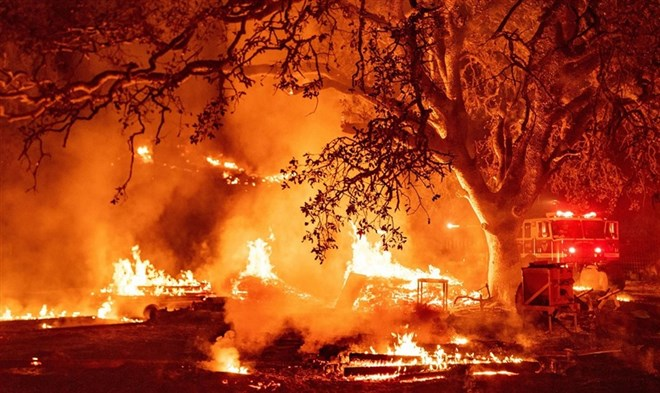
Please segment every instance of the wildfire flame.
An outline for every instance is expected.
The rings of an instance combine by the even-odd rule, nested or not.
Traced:
[[[370,278],[362,290],[360,295],[353,303],[353,309],[368,308],[375,308],[377,304],[384,305],[388,302],[395,304],[413,303],[417,297],[418,279],[435,279],[446,280],[447,284],[453,287],[452,291],[462,294],[468,293],[462,290],[462,282],[450,276],[441,274],[440,268],[430,265],[426,271],[406,267],[393,260],[392,253],[383,249],[382,242],[370,243],[366,236],[359,236],[356,226],[353,226],[354,241],[352,245],[352,260],[348,262],[344,277],[344,287],[353,273],[354,274]],[[430,291],[431,297],[423,302],[428,305],[443,305],[440,295],[446,298],[448,294],[439,292],[436,287],[434,291]]]
[[[66,310],[57,312],[53,309],[49,308],[46,304],[43,304],[38,313],[27,312],[19,315],[14,315],[10,308],[6,308],[2,315],[0,315],[0,320],[6,320],[4,321],[15,320],[37,320],[48,319],[63,318],[69,316],[73,317],[77,317],[81,315],[81,313],[77,311],[72,313],[65,311]]]
[[[141,259],[139,246],[135,245],[132,249],[134,264],[126,259],[121,259],[114,264],[113,283],[99,292],[106,294],[113,294],[117,296],[143,296],[147,295],[158,296],[176,296],[206,294],[211,294],[211,288],[209,282],[196,280],[191,271],[181,271],[179,279],[172,278],[163,271],[155,269],[150,261]],[[57,311],[44,303],[38,312],[15,313],[10,308],[6,307],[0,317],[0,321],[25,320],[41,320],[83,316],[82,312]],[[132,323],[141,322],[141,320],[128,318],[119,316],[113,307],[114,303],[112,297],[108,296],[96,310],[88,310],[84,315],[89,317],[103,319],[115,319]],[[53,327],[44,322],[41,327],[45,329]]]
[[[175,279],[164,272],[155,268],[150,261],[141,259],[139,246],[135,245],[132,249],[133,263],[127,259],[121,259],[114,263],[113,283],[108,287],[102,290],[103,293],[112,293],[122,296],[143,296],[146,294],[157,296],[165,295],[174,296],[181,296],[192,293],[199,293],[210,292],[211,288],[209,283],[204,281],[198,281],[190,270],[182,271],[179,279]]]
[[[261,238],[252,241],[248,241],[247,245],[248,249],[248,261],[245,268],[233,282],[232,289],[232,296],[243,301],[248,297],[248,292],[242,285],[245,279],[252,278],[256,278],[262,285],[269,285],[278,286],[281,291],[287,294],[306,300],[311,300],[311,295],[299,291],[287,284],[276,275],[273,271],[273,266],[270,260],[272,249],[269,243]],[[272,232],[267,240],[273,241],[275,238]]]
[[[101,319],[105,319],[116,318],[116,316],[113,311],[112,307],[113,303],[112,299],[109,296],[108,298],[101,306],[98,310],[97,313],[97,317]]]
[[[392,254],[388,251],[384,250],[381,242],[377,242],[372,245],[366,237],[358,234],[357,228],[353,226],[354,241],[352,245],[353,257],[346,268],[345,280],[351,272],[370,277],[395,278],[407,281],[406,287],[410,289],[416,289],[417,280],[421,278],[439,278],[448,280],[450,285],[463,285],[460,281],[452,277],[441,274],[440,269],[431,265],[428,266],[429,271],[407,268],[392,260]]]
[[[270,261],[270,256],[272,252],[271,246],[265,241],[259,238],[248,242],[248,247],[249,251],[248,256],[248,263],[244,271],[240,273],[239,278],[249,277],[248,276],[260,278],[264,281],[275,280],[279,279],[273,271],[273,267]],[[274,237],[271,233],[270,240],[274,240]]]
[[[201,363],[203,367],[212,371],[233,373],[240,374],[248,374],[249,370],[246,366],[241,366],[239,352],[234,346],[234,337],[235,335],[233,331],[228,331],[223,337],[219,337],[211,348],[211,361]]]

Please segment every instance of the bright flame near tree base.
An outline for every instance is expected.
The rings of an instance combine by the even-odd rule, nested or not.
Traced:
[[[353,226],[354,241],[352,245],[352,260],[348,263],[344,277],[344,288],[349,281],[352,274],[365,277],[366,281],[359,294],[352,304],[353,310],[372,310],[389,308],[402,305],[410,306],[417,301],[418,279],[439,279],[446,280],[451,293],[442,293],[439,287],[427,286],[425,294],[424,304],[435,307],[445,304],[441,297],[448,299],[459,295],[465,296],[469,293],[463,287],[462,282],[455,278],[442,273],[439,268],[428,264],[428,271],[406,267],[395,261],[389,251],[384,250],[381,242],[370,243],[366,236],[358,234],[357,228]],[[480,293],[472,293],[469,295],[478,298]],[[467,301],[460,305],[468,305]]]

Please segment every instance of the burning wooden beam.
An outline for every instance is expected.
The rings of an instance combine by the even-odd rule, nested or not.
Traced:
[[[495,375],[502,374],[507,375],[528,374],[537,373],[541,367],[539,362],[535,360],[527,360],[519,362],[485,362],[449,364],[442,365],[436,364],[405,364],[405,360],[410,360],[414,361],[415,356],[410,359],[404,359],[404,364],[398,365],[390,363],[367,365],[351,365],[344,367],[343,373],[344,377],[351,378],[362,378],[390,376],[393,379],[410,378],[447,377],[466,374],[477,375]]]

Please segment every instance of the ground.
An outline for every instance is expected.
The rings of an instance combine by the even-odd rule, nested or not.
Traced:
[[[201,366],[209,357],[207,350],[211,342],[228,328],[220,311],[186,310],[159,313],[153,320],[142,323],[113,324],[87,318],[49,320],[52,328],[42,329],[42,321],[18,321],[0,322],[0,392],[201,392],[221,391],[326,392],[419,392],[432,391],[455,392],[660,392],[660,285],[656,282],[629,282],[626,290],[636,301],[626,303],[604,302],[598,310],[581,312],[577,332],[568,318],[549,332],[546,325],[528,321],[524,324],[511,324],[517,317],[510,312],[495,306],[465,308],[439,317],[439,323],[477,339],[477,345],[493,351],[513,349],[533,361],[520,368],[517,375],[478,376],[471,374],[469,367],[457,368],[440,379],[423,381],[410,378],[378,382],[360,382],[343,379],[336,357],[344,347],[341,342],[328,343],[317,352],[305,353],[300,350],[304,337],[294,330],[283,331],[272,344],[258,353],[246,355],[244,360],[253,365],[251,374],[245,375],[210,371]],[[429,316],[421,313],[417,322],[423,323]]]

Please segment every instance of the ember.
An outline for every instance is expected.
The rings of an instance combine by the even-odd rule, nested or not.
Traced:
[[[634,301],[634,298],[630,295],[626,293],[618,293],[616,296],[616,300],[620,302],[630,302]]]
[[[152,163],[154,162],[150,150],[147,146],[139,146],[136,151],[136,152],[140,158],[141,158],[144,163]]]

